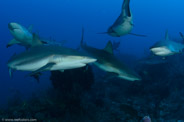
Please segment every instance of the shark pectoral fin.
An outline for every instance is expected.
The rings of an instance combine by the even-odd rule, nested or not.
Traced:
[[[139,34],[129,33],[131,35],[142,37],[147,37],[147,35],[143,35]]]
[[[9,74],[12,79],[12,70],[13,69],[9,68]]]
[[[99,32],[101,33],[96,33],[99,34],[108,34],[108,32]]]
[[[54,63],[49,63],[44,66],[34,71],[29,74],[30,76],[34,76],[34,75],[43,71],[48,70],[53,66],[56,64]]]
[[[20,44],[20,42],[14,39],[12,39],[6,46],[7,48],[15,44]]]
[[[32,33],[33,25],[31,25],[28,27],[28,31],[31,33]]]

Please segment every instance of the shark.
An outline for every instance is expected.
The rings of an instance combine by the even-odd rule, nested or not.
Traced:
[[[82,38],[80,43],[80,47],[89,55],[98,60],[95,62],[94,63],[95,65],[104,71],[108,72],[108,73],[112,74],[112,76],[118,77],[122,79],[129,80],[127,81],[132,81],[141,80],[141,77],[134,71],[127,66],[121,61],[116,58],[113,53],[113,49],[111,41],[108,41],[105,48],[103,49],[99,49],[89,46],[86,44],[85,44],[83,40],[84,30],[82,32]]]
[[[32,32],[32,26],[31,26],[28,28],[25,27],[17,23],[13,22],[12,22],[8,24],[8,27],[11,34],[14,38],[15,39],[13,39],[8,43],[6,47],[8,48],[9,47],[15,44],[21,45],[26,47],[27,48],[31,47],[32,46],[36,46],[44,44],[44,42],[40,40],[37,34],[33,33]]]
[[[81,53],[76,50],[69,48],[53,45],[42,45],[38,46],[32,47],[30,49],[23,52],[19,54],[12,56],[8,62],[7,63],[9,69],[9,73],[11,77],[12,75],[12,70],[29,71],[31,71],[30,76],[34,76],[34,75],[38,74],[43,71],[50,71],[59,70],[62,72],[65,70],[83,67],[87,65],[88,63],[92,63],[96,61],[96,59],[94,58],[92,58]]]
[[[184,46],[184,44],[182,43],[177,42],[170,39],[168,34],[168,30],[166,30],[165,35],[165,39],[157,42],[150,48],[150,50],[154,55],[158,56],[165,57],[173,55],[180,53],[182,53]]]
[[[122,8],[121,12],[119,16],[113,24],[113,25],[108,28],[107,34],[111,35],[109,36],[119,37],[130,33],[133,28],[133,23],[132,16],[129,5],[130,4],[130,0],[124,0],[123,5],[122,3]]]
[[[121,12],[119,16],[112,25],[108,28],[107,32],[99,33],[100,34],[107,34],[114,37],[120,37],[128,34],[137,36],[146,37],[146,35],[143,35],[131,33],[132,30],[134,25],[133,23],[133,19],[129,4],[130,4],[130,0],[124,0],[123,4],[122,5]]]

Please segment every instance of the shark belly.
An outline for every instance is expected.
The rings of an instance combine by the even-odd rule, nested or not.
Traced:
[[[71,69],[78,68],[86,66],[87,65],[83,63],[79,63],[65,62],[61,62],[63,63],[58,63],[51,68],[50,70],[64,70]]]
[[[67,56],[67,57],[59,59],[60,60],[54,59],[53,62],[57,63],[50,69],[53,70],[64,70],[69,69],[78,68],[86,66],[86,64],[91,63],[96,61],[96,59],[83,57],[77,56]]]
[[[98,62],[93,63],[102,70],[107,72],[111,72],[116,73],[118,74],[114,68],[110,66],[103,64],[102,64]]]
[[[132,19],[132,17],[126,17],[121,19],[123,19],[123,22],[118,24],[116,24],[113,26],[112,26],[114,33],[115,31],[117,35],[122,36],[127,34],[130,33],[133,28]]]
[[[21,64],[14,67],[14,69],[24,71],[33,71],[37,70],[42,67],[46,65],[48,62],[48,60],[41,60],[39,61],[26,63],[21,65]]]
[[[124,23],[113,28],[113,29],[117,34],[118,35],[123,36],[121,35],[125,35],[131,32],[132,28],[133,28],[131,24],[127,22]]]

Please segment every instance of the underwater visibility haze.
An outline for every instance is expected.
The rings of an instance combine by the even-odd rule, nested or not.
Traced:
[[[140,121],[145,122],[180,121],[184,121],[184,62],[184,22],[183,9],[184,1],[180,0],[115,0],[117,1],[109,0],[5,0],[0,2],[0,35],[1,39],[0,44],[0,55],[1,59],[0,64],[0,121],[31,121],[72,122],[101,122],[105,121],[109,122]]]

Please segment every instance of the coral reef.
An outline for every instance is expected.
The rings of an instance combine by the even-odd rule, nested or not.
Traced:
[[[98,78],[99,75],[105,73],[99,71],[97,76],[93,74],[91,65],[83,68],[71,70],[67,70],[64,72],[56,71],[52,71],[50,79],[54,88],[48,89],[44,94],[40,95],[36,94],[36,93],[32,95],[29,100],[25,101],[21,99],[19,94],[13,97],[9,103],[9,108],[5,110],[0,110],[0,118],[35,118],[39,121],[46,121],[77,122],[108,122],[137,121],[143,121],[142,118],[146,121],[145,116],[149,116],[153,122],[158,121],[184,121],[184,113],[183,115],[184,107],[183,103],[184,101],[184,92],[183,88],[184,84],[183,80],[184,78],[184,62],[182,62],[184,56],[176,56],[167,59],[168,63],[153,65],[139,65],[136,69],[142,77],[142,81],[135,82],[131,82],[123,80],[116,78],[111,79],[106,83],[102,78]]]

